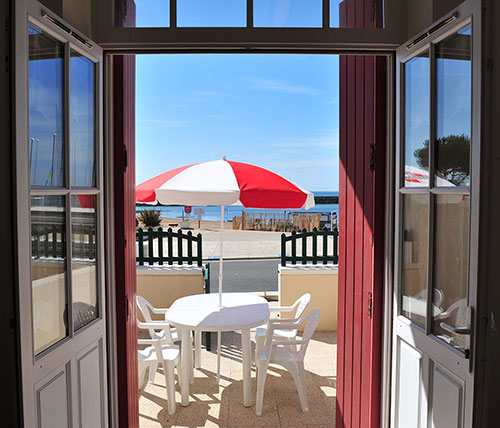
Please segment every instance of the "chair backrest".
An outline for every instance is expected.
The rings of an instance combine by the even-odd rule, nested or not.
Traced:
[[[142,296],[138,295],[136,295],[136,302],[137,306],[143,317],[146,323],[147,322],[152,322],[151,313],[153,306],[147,299]],[[153,328],[148,328],[149,334],[150,332],[150,337],[154,339],[158,338],[158,335]]]
[[[309,304],[311,299],[311,297],[310,293],[306,293],[300,297],[294,304],[293,306],[297,305],[295,316],[296,319],[300,318]]]
[[[302,359],[304,357],[310,340],[319,323],[321,315],[321,310],[316,308],[312,310],[304,316],[300,323],[300,324],[305,325],[303,332],[302,339],[304,342],[300,345],[300,349],[297,351],[302,355]]]

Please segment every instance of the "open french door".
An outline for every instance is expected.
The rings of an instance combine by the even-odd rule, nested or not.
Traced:
[[[22,335],[21,340],[24,425],[28,427],[108,427],[108,393],[106,359],[106,339],[103,211],[102,86],[101,49],[34,0],[16,2],[16,160],[19,296]]]
[[[461,428],[472,427],[474,337],[477,277],[479,182],[479,106],[480,80],[479,21],[474,19],[471,3],[466,2],[453,14],[431,27],[425,34],[397,50],[396,117],[395,272],[393,332],[391,423],[392,428],[432,427]]]

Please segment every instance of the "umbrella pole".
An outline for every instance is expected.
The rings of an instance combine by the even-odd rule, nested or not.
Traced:
[[[224,216],[224,205],[222,205],[221,208],[220,232],[220,248],[219,271],[219,307],[222,307],[222,295],[223,273],[223,238]]]
[[[222,295],[223,273],[223,237],[224,215],[224,207],[222,204],[221,209],[220,232],[220,248],[219,271],[219,307],[222,308]],[[219,385],[220,379],[220,370],[221,348],[221,331],[218,331],[218,341],[217,364],[217,382]]]

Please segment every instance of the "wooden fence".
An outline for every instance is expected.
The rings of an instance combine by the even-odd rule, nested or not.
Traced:
[[[136,240],[138,247],[136,260],[140,266],[146,263],[152,266],[155,262],[162,266],[165,262],[169,265],[175,264],[180,265],[186,264],[191,265],[196,264],[202,267],[202,236],[199,232],[195,237],[190,230],[184,234],[180,228],[176,233],[170,227],[166,232],[160,227],[156,230],[150,228],[146,231],[141,228],[136,230]],[[144,245],[145,241],[147,244],[147,254],[145,254]],[[165,239],[167,246],[165,255],[164,251],[164,247]],[[193,250],[193,244],[197,247]],[[175,255],[174,248],[177,250]],[[183,246],[185,242],[187,246]],[[157,251],[155,252],[155,246]]]
[[[294,231],[288,236],[283,233],[281,236],[281,265],[286,266],[287,262],[291,262],[292,265],[296,265],[298,262],[304,265],[310,262],[315,266],[319,262],[326,265],[329,261],[338,265],[338,228],[335,228],[331,231],[327,229],[319,230],[315,228],[310,233],[304,229],[300,234]],[[297,255],[297,243],[299,240],[301,244],[301,252]],[[318,253],[318,237],[322,238],[321,248]],[[330,249],[328,243],[329,237],[333,237],[333,242]],[[290,253],[287,253],[287,243],[290,242]],[[310,255],[308,255],[308,242],[312,250]]]
[[[232,225],[233,230],[247,230],[270,231],[280,231],[287,232],[304,230],[311,231],[315,228],[319,228],[321,223],[321,213],[309,213],[289,212],[285,211],[281,212],[249,212],[243,211],[241,216],[237,216],[233,218]]]

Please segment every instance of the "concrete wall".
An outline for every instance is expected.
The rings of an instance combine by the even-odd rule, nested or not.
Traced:
[[[137,294],[143,296],[152,303],[154,307],[166,308],[170,307],[175,300],[188,295],[199,294],[204,293],[204,268],[199,267],[179,266],[149,267],[150,266],[137,266]],[[153,317],[156,319],[162,319],[162,315]]]
[[[319,265],[315,266],[310,265],[302,266],[279,267],[279,305],[286,306],[293,304],[299,297],[305,293],[311,293],[311,301],[306,312],[317,307],[321,310],[321,318],[317,330],[320,331],[337,331],[338,305],[338,267],[331,265],[324,267]],[[282,313],[281,317],[290,317],[294,315],[293,313]]]

